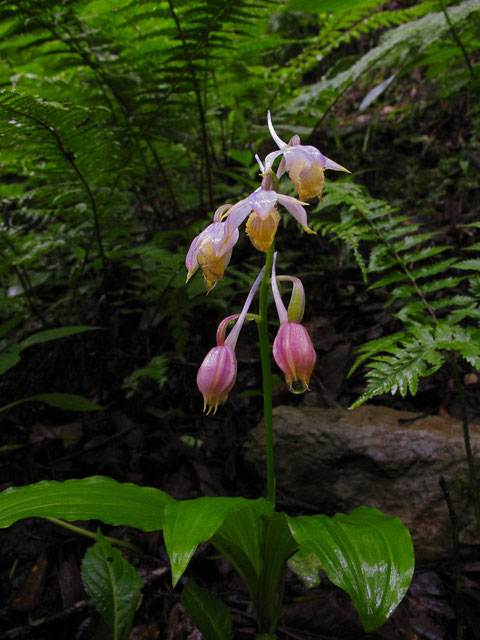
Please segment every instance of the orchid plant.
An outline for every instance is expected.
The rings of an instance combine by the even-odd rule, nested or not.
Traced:
[[[22,518],[34,516],[47,517],[69,527],[68,521],[94,518],[113,525],[129,525],[146,531],[162,530],[170,561],[173,587],[180,581],[198,545],[207,540],[228,559],[244,581],[256,611],[258,638],[274,638],[282,604],[287,562],[301,578],[322,568],[333,583],[348,592],[367,633],[383,624],[404,596],[412,578],[414,558],[410,534],[398,518],[386,516],[377,510],[360,506],[348,515],[291,516],[276,510],[270,359],[271,352],[292,393],[306,392],[315,363],[316,354],[306,328],[301,324],[305,307],[305,293],[300,279],[291,275],[277,275],[277,254],[274,248],[280,215],[276,206],[283,206],[307,233],[314,233],[308,226],[305,200],[322,195],[325,169],[348,171],[313,147],[302,145],[296,134],[287,144],[278,136],[268,112],[268,128],[279,149],[268,154],[263,162],[257,157],[262,177],[261,187],[235,204],[224,204],[216,210],[212,222],[192,242],[186,257],[187,281],[201,268],[207,293],[221,281],[239,236],[239,227],[247,218],[246,231],[255,249],[265,254],[265,264],[255,280],[240,313],[227,316],[218,326],[215,346],[207,354],[198,371],[197,382],[207,413],[214,412],[225,402],[236,380],[237,368],[235,349],[244,321],[253,319],[258,327],[263,383],[267,497],[250,500],[240,497],[201,497],[194,500],[177,501],[161,490],[124,483],[103,477],[42,483],[6,490],[0,496],[0,526],[7,527]],[[227,607],[217,598],[191,581],[184,587],[182,602],[206,640],[229,640],[232,636],[232,622]],[[268,296],[271,289],[280,325],[271,351],[268,326]],[[285,172],[298,190],[299,199],[281,193],[278,188]],[[285,306],[279,290],[278,282],[289,282],[292,286],[289,304]],[[249,311],[258,291],[259,297],[257,314]],[[96,543],[103,549],[106,544],[100,533]],[[273,169],[276,159],[281,156],[277,171]],[[137,584],[135,608],[140,601]]]

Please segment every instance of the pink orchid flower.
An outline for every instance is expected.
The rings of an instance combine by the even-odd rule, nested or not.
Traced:
[[[221,216],[231,205],[227,204],[218,208],[214,216],[214,222],[206,227],[191,243],[185,262],[187,270],[187,283],[200,266],[201,267],[208,294],[213,289],[217,281],[221,280],[232,255],[232,249],[238,240],[239,234],[238,230],[225,222],[221,222]]]
[[[316,354],[308,333],[304,326],[300,324],[303,316],[305,297],[303,286],[298,278],[287,276],[279,276],[278,280],[291,280],[293,284],[291,302],[287,311],[283,303],[279,292],[275,268],[276,258],[275,253],[272,269],[271,283],[274,299],[281,325],[273,343],[273,355],[276,363],[283,372],[290,391],[297,394],[303,393],[308,389],[308,385],[316,360]]]
[[[234,205],[224,214],[231,228],[236,228],[249,216],[246,227],[247,232],[253,245],[261,251],[267,252],[270,247],[276,232],[280,217],[276,207],[277,203],[282,204],[297,221],[307,233],[316,233],[307,225],[307,215],[303,206],[305,203],[293,197],[278,193],[272,189],[267,189],[262,186],[254,192]]]
[[[280,177],[286,169],[298,192],[302,201],[317,196],[321,199],[324,183],[324,170],[329,169],[350,173],[350,171],[322,154],[317,148],[309,145],[301,145],[299,136],[295,134],[288,144],[278,136],[273,126],[270,111],[267,112],[268,127],[273,138],[280,150],[269,153],[265,160],[265,170],[270,171],[274,161],[279,155],[283,155],[282,161],[279,167],[278,177]]]
[[[248,295],[241,313],[228,316],[218,326],[216,337],[217,346],[210,350],[204,359],[197,375],[197,385],[204,398],[204,411],[207,410],[207,416],[212,410],[216,412],[218,406],[226,402],[228,394],[233,387],[236,379],[237,369],[237,363],[235,353],[236,344],[242,327],[246,318],[251,303],[264,274],[264,267],[256,279]],[[236,324],[225,338],[227,327],[235,319]]]

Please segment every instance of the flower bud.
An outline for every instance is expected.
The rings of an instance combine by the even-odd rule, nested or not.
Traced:
[[[307,331],[304,326],[294,322],[286,322],[281,325],[273,344],[273,354],[275,361],[285,375],[285,378],[291,392],[299,394],[307,390],[309,381],[316,361],[316,354],[310,338]]]
[[[213,409],[215,414],[218,405],[226,402],[228,394],[234,385],[236,379],[237,369],[237,363],[234,348],[229,345],[220,345],[211,349],[203,360],[197,375],[197,385],[204,398],[204,412],[208,407],[207,415]]]

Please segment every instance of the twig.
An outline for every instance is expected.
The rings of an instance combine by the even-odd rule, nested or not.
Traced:
[[[474,71],[467,53],[453,23],[452,22],[448,13],[447,9],[444,4],[443,0],[439,0],[440,4],[446,20],[450,28],[451,33],[453,38],[458,46],[462,52],[463,56],[465,60],[470,73],[471,77],[474,77]]]
[[[454,568],[455,586],[456,618],[456,640],[463,640],[464,614],[462,587],[460,568],[460,548],[458,534],[458,519],[445,479],[441,476],[439,482],[448,509],[451,525],[453,553]]]
[[[469,474],[470,488],[473,494],[474,504],[477,526],[477,534],[480,538],[480,495],[475,466],[475,462],[472,450],[470,439],[469,421],[466,406],[465,391],[459,374],[457,362],[457,354],[451,351],[449,361],[455,385],[459,398],[462,418],[463,434],[467,461]]]
[[[197,79],[192,63],[192,59],[187,57],[187,63],[189,72],[192,78],[193,87],[197,102],[200,120],[202,136],[202,143],[204,151],[207,180],[207,187],[209,203],[210,208],[213,209],[212,178],[210,156],[208,148],[208,137],[206,123],[205,111],[202,102],[199,85]],[[186,55],[188,56],[189,48],[185,39],[181,25],[171,0],[168,0],[170,12],[175,22]]]

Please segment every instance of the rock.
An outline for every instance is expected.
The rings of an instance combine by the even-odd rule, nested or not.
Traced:
[[[274,409],[275,465],[278,488],[296,499],[313,505],[322,513],[348,512],[360,505],[377,508],[386,514],[399,517],[410,530],[418,559],[429,560],[451,552],[451,525],[446,504],[438,481],[444,476],[450,491],[459,520],[461,543],[478,543],[475,518],[466,490],[468,479],[462,424],[453,418],[437,416],[418,417],[415,413],[399,411],[381,406],[365,406],[353,410],[281,406]],[[263,424],[251,431],[251,438],[244,446],[244,456],[264,478],[264,445]],[[480,427],[471,426],[471,443],[474,454],[480,450]]]

